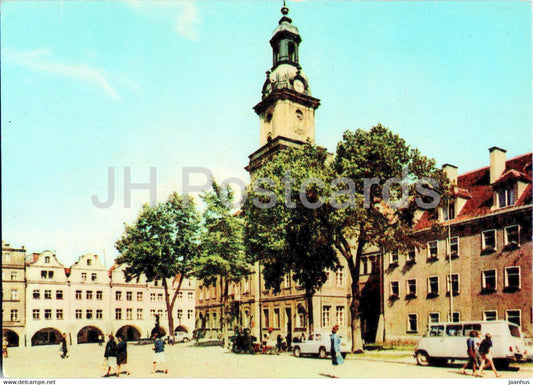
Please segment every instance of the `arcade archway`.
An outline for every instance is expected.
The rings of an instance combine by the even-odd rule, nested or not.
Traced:
[[[126,325],[122,327],[116,332],[116,336],[122,335],[126,337],[126,341],[136,341],[140,339],[141,338],[141,334],[139,330],[135,327],[131,325]]]
[[[8,344],[9,347],[18,347],[19,345],[19,337],[17,333],[9,329],[3,329],[3,337],[6,337]]]
[[[44,328],[35,333],[32,337],[31,342],[31,346],[40,345],[48,345],[59,344],[62,339],[62,335],[57,329],[53,328]]]
[[[93,326],[88,326],[83,328],[78,332],[77,337],[77,343],[79,344],[90,343],[98,343],[99,341],[99,337],[102,336],[102,340],[105,340],[103,333],[101,330]]]
[[[182,325],[180,325],[175,328],[175,332],[184,332],[188,333],[188,328]]]

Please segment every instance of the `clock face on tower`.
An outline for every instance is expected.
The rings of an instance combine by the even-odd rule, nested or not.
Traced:
[[[297,79],[294,82],[294,87],[295,91],[300,92],[298,93],[303,93],[305,89],[305,85],[304,84],[301,80]]]

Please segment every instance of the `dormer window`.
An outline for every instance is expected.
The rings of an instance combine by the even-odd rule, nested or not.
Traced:
[[[512,206],[515,204],[514,191],[514,187],[512,186],[504,186],[497,192],[498,202],[499,208],[503,208],[507,207]]]
[[[453,202],[451,202],[443,208],[443,216],[445,221],[450,220],[455,218],[455,203]]]
[[[92,261],[93,260],[89,259],[87,261],[87,266],[91,266],[92,265]]]
[[[45,261],[44,259],[45,264],[49,264],[50,262],[50,257],[49,256],[45,256]]]

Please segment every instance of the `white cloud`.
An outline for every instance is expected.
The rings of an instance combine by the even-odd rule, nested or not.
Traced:
[[[43,49],[37,49],[32,51],[18,52],[8,50],[2,54],[7,59],[40,72],[52,74],[72,79],[86,83],[96,87],[103,91],[114,100],[122,100],[115,89],[110,83],[102,70],[95,68],[83,63],[77,64],[66,63],[55,61],[51,59],[51,51]]]
[[[180,35],[190,40],[197,41],[199,37],[199,32],[198,28],[200,23],[200,19],[198,15],[198,11],[193,1],[186,0],[188,1],[182,1],[178,3],[180,5],[181,11],[178,17],[176,22],[175,29]]]

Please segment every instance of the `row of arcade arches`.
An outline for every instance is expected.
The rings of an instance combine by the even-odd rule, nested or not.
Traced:
[[[35,333],[31,338],[31,346],[44,345],[50,345],[59,344],[62,339],[62,333],[58,330],[54,328],[43,328]],[[102,330],[94,326],[85,326],[77,334],[76,338],[77,344],[94,343],[98,343],[101,336],[105,342],[106,337]],[[135,326],[125,325],[118,330],[115,334],[117,335],[124,335],[127,341],[138,341],[141,337],[141,332]],[[20,336],[13,330],[4,328],[2,335],[7,339],[9,347],[16,347],[21,345]],[[175,328],[175,331],[183,331],[188,332],[187,328],[181,325]]]

